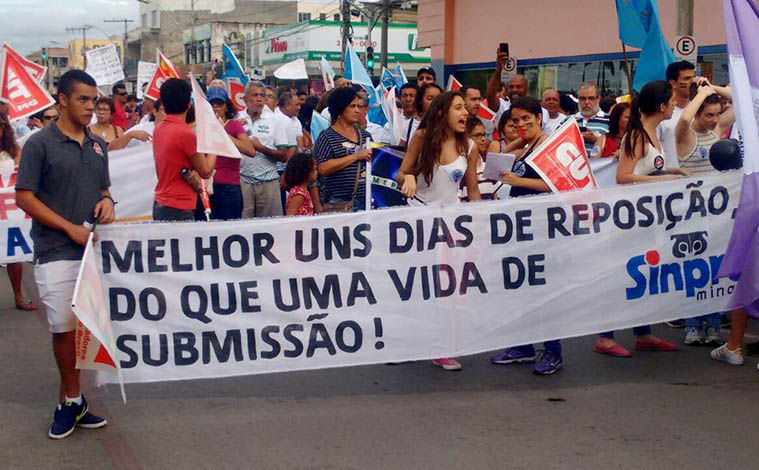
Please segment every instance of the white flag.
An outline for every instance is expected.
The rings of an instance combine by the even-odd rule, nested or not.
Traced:
[[[192,93],[195,107],[197,140],[197,152],[224,156],[232,158],[243,158],[235,145],[217,117],[211,105],[207,100],[196,80],[193,75],[191,80],[192,86]]]

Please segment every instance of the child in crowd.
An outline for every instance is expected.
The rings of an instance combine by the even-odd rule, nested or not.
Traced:
[[[288,192],[286,203],[286,216],[301,215],[314,215],[314,209],[309,189],[309,184],[315,182],[317,177],[316,163],[312,154],[301,153],[297,153],[290,158],[287,163],[284,175],[284,179]]]

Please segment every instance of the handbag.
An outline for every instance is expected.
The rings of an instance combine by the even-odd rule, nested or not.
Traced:
[[[350,213],[354,212],[354,203],[357,193],[360,176],[361,166],[360,162],[357,162],[357,167],[352,196],[350,200],[344,201],[331,202],[323,204],[322,213]],[[359,148],[363,147],[363,136],[360,129],[356,127],[359,137]]]

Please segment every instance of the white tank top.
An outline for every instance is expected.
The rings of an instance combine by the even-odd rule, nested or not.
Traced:
[[[661,171],[666,169],[665,159],[662,151],[656,148],[651,143],[647,143],[647,152],[644,158],[638,160],[635,165],[633,171],[633,175],[649,175],[657,171]]]
[[[445,206],[459,203],[458,190],[467,168],[467,155],[459,155],[453,162],[443,165],[436,164],[433,170],[432,179],[429,185],[426,182],[424,175],[417,175],[417,194],[416,199],[409,199],[408,203],[412,206]],[[469,143],[468,150],[470,153],[475,143],[470,138]]]

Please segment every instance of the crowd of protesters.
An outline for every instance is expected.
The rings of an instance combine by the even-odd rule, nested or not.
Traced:
[[[239,110],[220,80],[209,80],[205,96],[243,159],[198,153],[190,83],[181,79],[169,79],[160,88],[160,100],[138,100],[117,83],[110,97],[99,96],[93,79],[82,71],[69,71],[61,77],[55,106],[29,118],[27,125],[35,131],[17,142],[5,109],[0,104],[0,159],[18,163],[17,204],[33,218],[35,272],[42,302],[46,305],[61,382],[60,399],[49,434],[53,438],[67,437],[75,427],[101,427],[106,421],[89,413],[86,401],[80,394],[73,345],[75,319],[70,307],[78,263],[88,234],[85,222],[109,223],[114,217],[114,201],[110,198],[107,153],[128,147],[152,145],[158,181],[154,196],[153,217],[154,221],[186,221],[199,219],[199,187],[208,189],[212,218],[222,220],[362,211],[366,205],[366,167],[372,159],[372,142],[389,143],[391,130],[368,121],[369,101],[366,91],[337,76],[335,88],[318,97],[290,87],[274,88],[256,80],[245,87],[244,108]],[[589,157],[618,159],[617,182],[621,184],[673,179],[717,170],[710,162],[709,149],[722,138],[735,136],[730,88],[712,85],[706,78],[697,78],[693,64],[679,61],[668,66],[666,80],[650,82],[631,100],[602,97],[596,82],[577,83],[576,96],[548,88],[538,98],[530,96],[527,78],[515,74],[502,84],[500,75],[508,56],[498,52],[497,66],[484,91],[466,84],[460,91],[443,91],[432,68],[420,68],[416,83],[406,83],[396,92],[402,125],[400,146],[405,154],[396,181],[410,206],[446,206],[485,199],[536,196],[551,190],[526,159],[567,120],[576,119]],[[735,365],[743,363],[741,345],[748,318],[743,310],[732,312],[730,338],[724,345],[720,331],[726,316],[721,312],[671,323],[685,328],[684,343],[718,345],[711,357]],[[493,364],[534,363],[534,374],[551,375],[563,367],[561,342],[546,341],[541,352],[529,344],[510,348],[490,358]],[[514,153],[514,166],[497,181],[484,179],[482,173],[489,153]],[[634,328],[637,351],[677,351],[677,346],[653,335],[649,326]],[[613,357],[629,357],[632,353],[614,340],[613,331],[599,335],[593,350]],[[21,293],[21,269],[18,263],[7,266],[18,309],[36,309]],[[313,139],[310,130],[315,113],[329,120],[330,126]],[[455,358],[438,358],[432,363],[449,371],[463,368]],[[482,104],[495,111],[493,120],[477,117]]]

